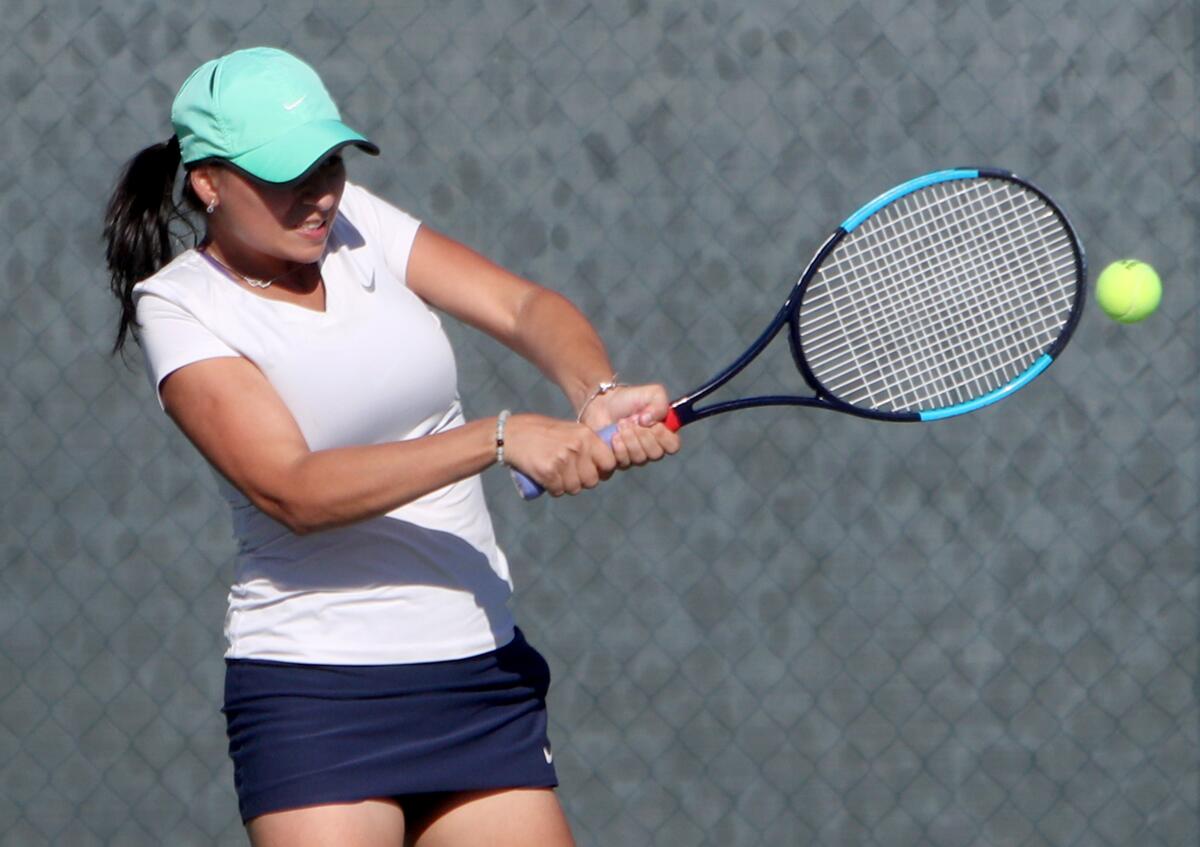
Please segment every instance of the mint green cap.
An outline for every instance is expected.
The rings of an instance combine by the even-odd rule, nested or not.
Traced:
[[[342,122],[336,106],[316,72],[303,61],[280,49],[260,47],[236,51],[201,65],[185,81],[174,100],[171,116],[185,165],[213,158],[224,160],[266,183],[288,183],[300,178],[335,149],[350,143],[376,156],[378,147]]]

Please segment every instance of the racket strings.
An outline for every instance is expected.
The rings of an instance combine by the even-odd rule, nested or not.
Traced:
[[[1024,319],[1028,319],[1032,327],[1037,328],[1036,321],[1041,320],[1043,329],[1053,337],[1056,324],[1051,313],[1034,312],[1037,303],[1028,299],[1017,300],[1023,293],[1019,287],[1009,288],[1010,295],[1007,300],[980,301],[975,289],[964,288],[960,282],[957,286],[939,288],[944,295],[942,304],[917,303],[913,306],[916,317],[932,322],[934,331],[950,331],[944,308],[940,314],[932,307],[938,305],[962,311],[968,316],[992,325],[1003,315],[1012,312]],[[853,329],[860,329],[868,334],[875,345],[892,341],[896,333],[894,327],[889,325],[879,326],[876,321],[876,333],[872,336],[870,330],[843,323],[841,327],[832,327],[838,333]],[[959,346],[948,351],[953,363],[962,364],[970,358],[971,353],[980,351]],[[1018,345],[1008,336],[1008,345],[998,348],[993,345],[991,349],[993,355],[999,355],[1013,349]],[[944,271],[925,279],[928,285],[941,285],[948,274]],[[990,264],[993,257],[976,250],[975,261]],[[1058,250],[1070,251],[1070,243],[1060,240]],[[836,379],[844,375],[844,371],[830,371],[831,378]],[[836,332],[828,330],[824,335],[830,344]],[[991,252],[995,254],[1004,246],[998,243]],[[1069,306],[1069,298],[1059,297],[1063,305]],[[909,364],[911,369],[920,363],[910,358]],[[826,345],[819,343],[814,348],[819,351]],[[910,297],[906,302],[912,306],[914,299]],[[1013,360],[1005,360],[1006,365],[1012,364]],[[969,295],[964,301],[960,295]],[[1021,303],[1027,304],[1021,311]],[[964,302],[955,302],[956,297]]]
[[[849,326],[844,324],[828,323],[823,332],[816,332],[808,337],[810,341],[806,345],[806,349],[820,351],[825,344],[816,342],[835,343]],[[916,296],[910,294],[906,299],[901,291],[899,299],[893,298],[893,306],[909,305],[914,316],[938,319],[939,315],[934,308],[935,304],[928,300],[918,300]],[[840,315],[842,305],[852,303],[855,297],[854,293],[843,290],[840,294],[830,294],[827,308],[837,309]],[[1048,250],[1052,253],[1059,253],[1061,258],[1070,258],[1071,244],[1063,237]],[[924,278],[932,284],[940,284],[951,274],[944,268]],[[955,294],[964,293],[961,281],[957,288],[943,290],[945,301],[950,302]],[[898,335],[899,329],[892,320],[881,327],[884,335]],[[878,312],[869,312],[857,317],[874,319],[875,324],[880,324]],[[995,257],[978,251],[975,259],[982,263]],[[998,242],[992,245],[991,254],[998,254],[1004,246]],[[812,304],[810,316],[814,315],[822,306]],[[975,289],[967,289],[965,293],[976,293],[975,302],[980,302]],[[997,303],[983,303],[985,308],[989,307],[995,310]],[[1015,298],[1020,289],[1012,289],[1014,293],[1011,299]],[[946,316],[940,313],[940,318],[944,321]],[[1059,291],[1062,296],[1070,293]],[[1069,295],[1062,298],[1069,301]],[[820,302],[814,297],[813,303]]]
[[[935,261],[941,258],[943,271],[932,278],[926,277],[925,282],[927,286],[938,286],[931,289],[942,293],[940,302],[916,302],[910,293],[916,288],[901,289],[899,299],[895,290],[890,292],[893,312],[902,313],[905,307],[909,308],[910,316],[926,322],[936,333],[944,329],[944,315],[948,306],[961,309],[970,307],[965,304],[953,304],[953,296],[961,291],[947,288],[944,280],[935,277],[945,277],[946,264],[944,258],[936,256],[924,256],[923,261],[931,262],[933,267],[938,267]],[[867,333],[877,348],[881,342],[894,342],[896,325],[880,325],[877,320],[872,328],[853,327],[845,318],[841,301],[846,298],[834,298],[833,305],[837,311],[835,317],[841,318],[841,324],[833,327],[839,335],[844,335],[847,330],[856,328]],[[878,317],[879,312],[868,312],[865,317]],[[909,350],[910,367],[913,351]],[[839,372],[832,372],[833,378],[839,376]],[[977,256],[973,259],[978,263],[981,257]],[[889,235],[894,235],[889,226]],[[906,298],[904,292],[910,292]],[[819,351],[821,345],[815,345]],[[871,329],[878,330],[872,334]],[[826,336],[832,335],[827,331]]]
[[[1074,247],[1057,218],[1039,197],[1009,182],[984,179],[945,183],[915,192],[865,222],[835,249],[809,288],[800,316],[805,354],[815,375],[831,392],[848,402],[880,409],[903,410],[945,406],[987,393],[1014,378],[1054,339],[1069,314],[1074,286]]]
[[[980,377],[1012,370],[1013,356],[1003,356],[1016,348],[1019,359],[1021,351],[1010,333],[1008,344],[1000,348],[988,340],[988,332],[996,329],[1001,307],[1012,309],[1014,303],[998,301],[988,302],[978,296],[978,289],[963,288],[952,279],[925,279],[925,285],[938,285],[943,295],[939,301],[919,306],[915,310],[916,319],[923,326],[926,342],[923,347],[905,346],[891,340],[892,362],[864,361],[859,357],[855,364],[856,375],[867,379],[866,398],[879,405],[903,404],[920,407],[932,397],[949,392],[951,396],[942,400],[942,404],[963,399],[963,392],[968,388],[977,394],[993,386],[998,380],[993,376],[990,382],[980,386]],[[956,309],[985,329],[982,344],[953,343],[948,333],[946,320],[935,317],[946,310]],[[866,375],[870,368],[887,365],[891,374],[902,368],[905,378],[899,386],[872,384]],[[962,373],[957,382],[947,382],[948,376],[955,367]],[[905,303],[912,304],[912,297],[894,306],[899,312]],[[909,397],[897,396],[898,390],[907,390]],[[860,402],[865,398],[860,394],[849,399]],[[881,350],[877,336],[872,342]],[[982,372],[977,365],[983,356]],[[964,302],[953,303],[955,296]]]
[[[1069,284],[1073,277],[1032,275],[1029,270],[1038,266],[1021,262],[1021,257],[1014,249],[1013,261],[1006,275],[1016,284],[1002,290],[1005,295],[983,304],[984,331],[953,348],[949,366],[961,368],[958,379],[945,375],[939,380],[914,388],[911,402],[921,408],[940,400],[958,402],[981,395],[1010,381],[1029,366],[1035,357],[1055,339],[1070,309]],[[1027,259],[1052,262],[1069,259],[1073,271],[1073,249],[1069,242],[1061,241],[1057,247],[1046,237],[1046,229],[1035,231],[1036,241],[1025,245]],[[1024,332],[1013,332],[1016,327],[1022,327]]]
[[[914,315],[944,314],[933,310],[939,304],[926,297],[920,300],[921,288],[908,285],[909,279],[901,276],[893,269],[891,278],[892,284],[889,288],[876,288],[879,293],[888,295],[892,308],[899,311],[901,306],[910,306]],[[927,252],[916,261],[927,263],[935,271],[932,276],[926,274],[923,279],[930,284],[928,291],[937,294],[943,294],[942,301],[951,301],[950,295],[957,292],[943,287],[947,278],[953,278],[959,269],[948,263],[944,249],[940,254],[934,255]],[[968,255],[975,265],[985,266],[991,264],[993,259],[1012,249],[1012,244],[996,241],[989,244],[990,252],[984,253],[977,248],[981,242],[975,241],[973,245],[974,255]],[[866,253],[871,259],[879,255],[868,250],[849,251],[849,258]],[[861,268],[851,265],[847,270],[845,262],[841,262],[844,271],[852,274],[861,272]],[[881,314],[877,311],[870,311],[865,315],[878,318]],[[895,256],[883,256],[888,260],[895,261]],[[844,295],[847,300],[855,291]]]
[[[908,378],[903,386],[915,396],[910,398],[896,397],[894,393],[875,398],[876,403],[887,403],[906,402],[912,406],[920,406],[938,393],[953,389],[953,384],[947,385],[945,376],[920,383],[914,382],[913,378],[919,372],[937,364],[937,359],[950,359],[941,363],[941,373],[947,373],[947,367],[964,366],[972,357],[977,358],[981,350],[991,357],[991,372],[996,371],[996,344],[984,344],[971,349],[960,346],[956,349],[946,343],[946,320],[930,320],[930,314],[951,307],[965,308],[962,304],[956,305],[949,301],[954,295],[963,293],[974,294],[974,315],[967,311],[967,315],[985,328],[995,328],[1000,307],[1012,308],[1012,304],[1003,305],[1000,301],[990,302],[978,298],[978,289],[964,289],[952,279],[932,280],[927,276],[924,281],[925,287],[938,286],[934,289],[943,294],[940,301],[927,303],[924,308],[917,308],[917,317],[928,335],[936,342],[933,347],[917,348],[900,349],[899,360],[904,365]],[[893,297],[894,309],[899,312],[906,304],[912,312],[912,296],[906,296],[898,301]],[[925,263],[938,258],[918,255],[914,267],[918,272],[923,271]],[[967,380],[960,380],[960,386],[978,382],[978,374],[967,372]],[[878,362],[859,362],[859,376],[863,376],[864,370]],[[927,234],[928,226],[924,222],[918,231],[919,237]],[[979,264],[981,258],[977,249],[971,258],[972,262]],[[989,256],[984,265],[992,265],[992,273],[996,269]],[[874,385],[869,385],[870,392],[880,390]],[[857,396],[851,399],[859,403],[864,398]],[[916,289],[909,287],[901,290],[908,293]],[[978,218],[980,211],[978,207],[972,218]],[[961,401],[961,391],[958,396],[949,399]],[[1013,349],[1017,344],[1010,343],[1006,349]],[[947,262],[943,256],[941,260],[943,269]],[[978,224],[978,220],[972,220],[971,224]],[[894,237],[890,230],[886,234]],[[950,277],[943,272],[942,277]],[[1001,362],[1011,362],[1010,358]]]
[[[980,323],[984,330],[973,339],[963,339],[939,351],[948,357],[945,367],[960,369],[961,374],[956,381],[944,367],[941,375],[931,381],[909,381],[911,397],[887,397],[888,402],[904,402],[921,407],[942,395],[942,401],[959,401],[984,393],[1014,377],[1030,363],[1032,353],[1042,349],[1054,338],[1057,326],[1054,315],[1038,307],[1046,300],[1036,286],[1030,287],[1027,272],[1023,279],[1020,269],[1029,270],[1028,257],[1020,252],[1021,244],[999,244],[996,251],[1003,255],[1003,246],[1013,247],[1012,260],[1009,268],[998,268],[989,255],[985,268],[1018,284],[1001,289],[1004,295],[987,301],[977,296],[979,289],[963,289],[961,284],[945,289],[953,293],[964,291],[973,294],[974,315],[968,308],[967,317]],[[936,375],[932,369],[940,367],[932,355],[919,362],[909,362],[910,376],[914,367],[924,368],[927,375]],[[1025,337],[1012,334],[1011,327],[1014,320],[1025,327]],[[1036,230],[1043,255],[1048,250],[1043,230]],[[949,340],[947,327],[933,328]],[[945,306],[951,309],[955,305],[947,299]],[[1004,344],[997,345],[996,339],[1004,339]],[[982,258],[976,250],[975,261]]]

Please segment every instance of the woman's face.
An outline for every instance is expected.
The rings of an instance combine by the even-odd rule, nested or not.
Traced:
[[[211,165],[198,167],[192,171],[193,188],[206,205],[215,196],[219,204],[208,220],[208,238],[237,270],[253,276],[269,276],[287,269],[291,263],[312,264],[321,258],[344,190],[346,173],[342,157],[335,153],[326,158],[301,182],[283,187],[255,181],[232,168]]]

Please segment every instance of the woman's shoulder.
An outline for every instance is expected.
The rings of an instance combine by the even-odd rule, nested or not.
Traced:
[[[368,190],[356,183],[347,181],[343,192],[338,211],[339,216],[347,219],[352,222],[361,221],[364,215],[369,214],[374,204],[382,201]]]
[[[137,283],[134,287],[135,294],[151,292],[162,294],[195,285],[196,281],[208,277],[206,265],[198,251],[192,247],[175,256],[172,260],[150,276]]]
[[[193,311],[198,304],[210,302],[219,294],[220,288],[213,285],[215,274],[200,253],[194,249],[188,249],[179,254],[157,272],[136,284],[131,291],[135,305],[145,297],[150,296]]]
[[[371,229],[418,225],[419,221],[407,211],[358,184],[347,181],[339,208],[339,215],[360,229]]]
[[[367,188],[358,183],[348,180],[346,181],[340,206],[341,211],[352,211],[362,209],[378,203],[385,203],[385,201]]]

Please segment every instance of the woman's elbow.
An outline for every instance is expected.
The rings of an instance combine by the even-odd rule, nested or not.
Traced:
[[[298,496],[286,494],[266,494],[262,492],[247,493],[247,497],[255,507],[272,519],[281,524],[295,535],[302,536],[338,525],[320,505]]]

